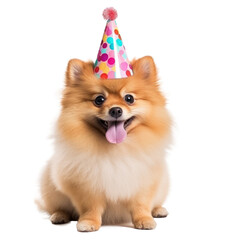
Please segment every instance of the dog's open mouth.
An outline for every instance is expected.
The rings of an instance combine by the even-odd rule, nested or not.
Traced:
[[[97,119],[102,128],[106,131],[105,135],[107,140],[111,143],[120,143],[125,139],[127,135],[126,128],[131,124],[135,117],[134,116],[124,121],[106,121],[99,118]]]
[[[119,123],[122,121],[106,121],[99,118],[97,118],[98,121],[101,126],[106,130],[108,129],[109,125],[111,125],[113,123],[119,122]],[[125,121],[123,121],[124,123],[124,128],[126,129],[132,122],[135,117],[134,116],[130,118]]]

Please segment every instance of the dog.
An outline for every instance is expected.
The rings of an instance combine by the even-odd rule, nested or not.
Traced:
[[[63,93],[61,114],[58,119],[54,139],[55,151],[43,172],[41,179],[41,208],[48,213],[53,224],[67,223],[72,220],[77,220],[77,231],[97,231],[102,224],[117,224],[132,222],[136,229],[153,229],[156,225],[154,218],[165,217],[169,214],[163,205],[167,196],[169,185],[169,178],[165,158],[166,150],[171,144],[171,132],[172,120],[166,108],[166,100],[159,88],[156,66],[152,57],[146,56],[131,62],[134,74],[126,78],[116,79],[97,79],[93,73],[93,62],[86,62],[76,59],[70,60],[67,67],[65,85]]]

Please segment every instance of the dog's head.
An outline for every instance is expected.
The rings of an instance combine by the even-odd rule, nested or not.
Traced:
[[[94,76],[93,71],[93,62],[86,62],[76,59],[70,60],[67,68],[66,77],[66,87],[64,91],[62,102],[62,112],[59,121],[59,126],[65,137],[72,140],[76,143],[90,140],[97,143],[103,142],[104,144],[115,143],[120,143],[130,136],[134,136],[138,138],[148,138],[149,134],[155,135],[164,134],[168,127],[169,118],[165,108],[165,99],[159,90],[156,67],[152,57],[144,57],[132,62],[134,75],[127,78],[121,79],[99,79]]]

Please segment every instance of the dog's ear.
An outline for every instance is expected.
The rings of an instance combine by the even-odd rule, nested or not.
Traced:
[[[139,59],[135,60],[134,59],[132,63],[134,75],[142,79],[153,81],[157,81],[157,73],[156,66],[152,57],[150,56],[146,56]]]
[[[68,63],[66,74],[66,85],[69,86],[73,86],[77,85],[87,77],[85,76],[89,76],[93,75],[93,63],[91,62],[85,62],[81,60],[77,59],[71,59]]]

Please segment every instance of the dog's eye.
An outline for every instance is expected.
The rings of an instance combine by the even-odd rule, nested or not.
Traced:
[[[128,94],[124,97],[124,99],[128,104],[132,104],[134,101],[134,97],[132,95]]]
[[[104,103],[105,99],[102,95],[100,95],[96,97],[94,101],[94,104],[99,107],[100,106]]]

